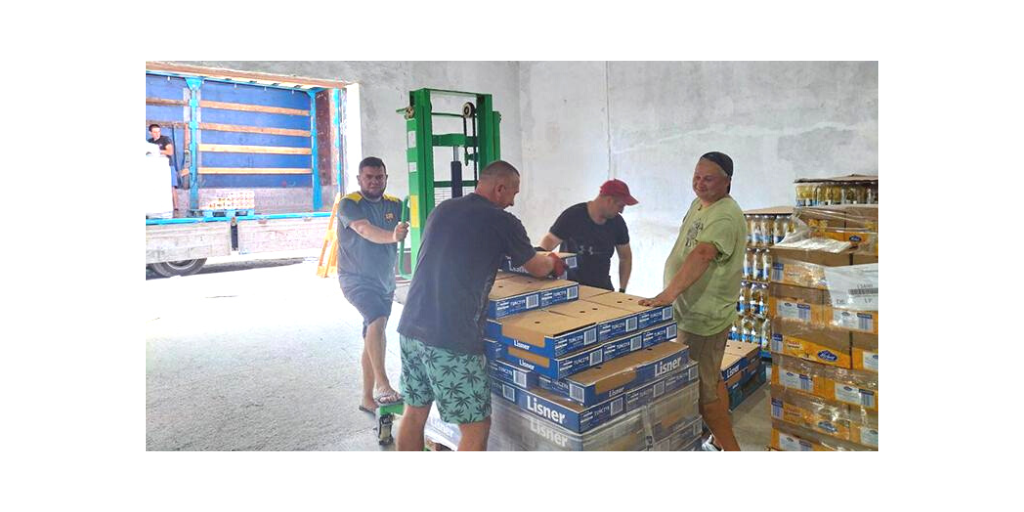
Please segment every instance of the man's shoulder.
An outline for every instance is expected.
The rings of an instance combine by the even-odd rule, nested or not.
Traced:
[[[401,204],[402,200],[398,197],[387,194],[383,194],[383,196],[382,196],[384,200],[390,203],[396,203]]]
[[[353,192],[344,196],[342,201],[350,201],[358,204],[362,201],[363,197],[361,193],[357,191],[358,192]]]

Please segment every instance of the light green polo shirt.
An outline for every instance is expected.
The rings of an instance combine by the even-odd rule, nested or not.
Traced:
[[[736,304],[739,296],[743,262],[745,254],[747,226],[742,210],[731,196],[727,196],[704,208],[698,198],[693,201],[683,221],[675,244],[665,264],[664,281],[666,288],[681,267],[686,258],[699,242],[714,244],[719,253],[702,276],[676,299],[673,305],[674,317],[681,330],[698,335],[707,336],[717,334],[730,327],[736,317]]]

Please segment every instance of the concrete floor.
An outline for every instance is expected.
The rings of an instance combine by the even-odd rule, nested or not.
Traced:
[[[223,263],[211,261],[198,275],[166,279],[147,274],[145,293],[147,360],[147,450],[383,450],[376,441],[374,418],[358,410],[361,385],[361,320],[356,310],[343,299],[336,278],[316,278],[316,256]],[[764,450],[770,438],[769,396],[765,385],[734,412],[736,434],[744,450]],[[387,366],[393,385],[397,388],[400,368],[396,328],[402,307],[396,303],[388,330]]]

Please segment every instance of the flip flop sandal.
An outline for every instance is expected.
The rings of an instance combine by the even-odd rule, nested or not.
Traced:
[[[375,402],[379,405],[389,405],[397,403],[402,401],[401,395],[397,392],[388,392],[373,396]]]
[[[361,411],[375,416],[376,415],[376,411],[371,409],[369,409],[359,404],[358,409]]]

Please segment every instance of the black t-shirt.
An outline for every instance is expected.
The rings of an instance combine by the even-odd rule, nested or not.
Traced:
[[[162,135],[157,139],[148,138],[147,141],[150,143],[157,144],[161,150],[165,150],[167,146],[171,144],[171,140],[167,135]],[[174,164],[174,159],[167,155],[162,155],[170,160],[170,164],[173,168]]]
[[[610,277],[610,262],[616,246],[629,243],[628,229],[624,220],[620,214],[600,225],[592,220],[587,209],[587,203],[579,203],[568,208],[561,214],[549,230],[554,235],[562,240],[561,252],[577,253],[577,269],[569,270],[568,278],[581,284],[611,290],[613,289]]]
[[[420,340],[425,344],[467,354],[483,354],[488,296],[498,269],[506,255],[511,259],[513,266],[521,266],[536,254],[519,219],[474,192],[463,197],[443,201],[430,214],[426,223],[415,272],[397,331],[403,335]]]
[[[374,226],[387,231],[393,231],[400,221],[402,208],[401,199],[385,194],[378,202],[367,199],[359,192],[353,192],[342,199],[339,209],[337,232],[338,238],[338,256],[337,265],[339,280],[343,288],[348,286],[361,284],[379,288],[383,294],[392,293],[395,288],[396,243],[380,244],[369,241],[350,228],[352,222],[364,219]]]

